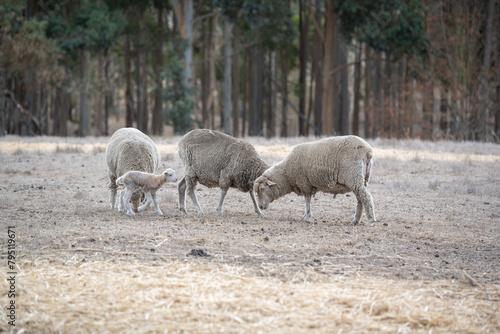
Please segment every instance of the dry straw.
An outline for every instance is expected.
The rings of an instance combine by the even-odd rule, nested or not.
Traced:
[[[322,267],[319,274],[316,268],[304,266],[292,275],[286,265],[265,263],[254,267],[236,266],[189,258],[184,261],[163,259],[161,263],[144,265],[134,260],[123,260],[83,262],[80,256],[74,255],[70,261],[37,260],[23,263],[17,282],[18,323],[15,329],[30,333],[176,333],[180,332],[201,333],[269,333],[301,333],[310,331],[320,333],[451,333],[498,333],[500,329],[500,291],[497,285],[472,286],[463,282],[437,281],[428,282],[414,281],[398,281],[353,275],[349,277],[337,274],[337,268]],[[1,307],[0,332],[10,330],[5,323],[5,308]],[[2,279],[1,290],[6,291],[6,282]],[[6,305],[6,294],[2,293],[2,305]]]

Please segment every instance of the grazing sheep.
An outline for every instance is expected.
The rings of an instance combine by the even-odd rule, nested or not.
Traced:
[[[166,169],[161,175],[157,175],[138,171],[130,171],[120,177],[116,181],[116,186],[125,187],[125,191],[124,195],[120,197],[121,202],[119,206],[124,206],[129,216],[133,216],[135,215],[130,206],[130,199],[135,190],[141,190],[146,194],[147,200],[145,204],[141,205],[138,209],[139,212],[145,210],[151,203],[153,201],[155,205],[157,214],[162,215],[162,213],[159,207],[156,193],[165,182],[177,182],[177,179],[174,170],[170,169]]]
[[[203,214],[195,194],[195,187],[197,182],[208,187],[221,187],[221,196],[217,211],[221,214],[224,199],[229,188],[236,188],[243,192],[250,192],[256,213],[262,215],[252,190],[254,181],[260,175],[269,167],[260,157],[253,146],[246,142],[216,131],[204,129],[197,129],[191,131],[182,137],[178,144],[179,148],[178,153],[185,167],[185,175],[178,184],[180,210],[186,212],[185,204],[186,192],[191,198],[198,214]]]
[[[295,146],[292,150],[283,160],[267,170],[254,182],[254,190],[258,195],[259,208],[267,209],[270,202],[292,192],[305,197],[306,206],[303,220],[307,222],[312,215],[310,206],[311,196],[319,191],[336,195],[353,191],[358,201],[354,219],[351,224],[357,224],[360,220],[364,205],[368,219],[368,225],[372,227],[375,220],[373,198],[366,188],[369,179],[372,165],[373,150],[371,146],[364,140],[356,136],[339,136],[320,140]]]
[[[110,181],[111,196],[110,197],[110,207],[114,210],[117,190],[116,179],[129,171],[140,171],[150,173],[155,173],[159,166],[161,159],[160,154],[154,142],[146,135],[140,131],[134,128],[123,128],[116,131],[111,137],[105,153]],[[138,189],[131,196],[133,210],[137,212],[140,201],[143,195],[142,190]],[[124,211],[123,206],[119,204],[118,211]],[[122,203],[121,198],[124,192],[120,192],[120,203]]]

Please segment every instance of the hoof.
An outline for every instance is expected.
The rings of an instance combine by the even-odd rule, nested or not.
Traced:
[[[133,211],[129,211],[128,210],[127,215],[132,217],[136,215],[135,214]]]
[[[178,209],[180,210],[180,211],[186,214],[187,214],[187,212],[185,208],[182,207]]]

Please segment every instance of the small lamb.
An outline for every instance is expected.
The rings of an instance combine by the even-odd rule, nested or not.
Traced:
[[[142,205],[138,208],[138,212],[145,210],[151,203],[153,200],[156,207],[156,211],[159,215],[163,214],[159,207],[156,193],[165,182],[177,182],[177,179],[174,170],[170,169],[166,169],[161,175],[157,175],[149,173],[137,171],[130,171],[120,177],[116,181],[116,185],[122,187],[126,187],[123,196],[120,196],[119,211],[123,211],[127,210],[127,215],[134,216],[135,214],[130,206],[130,200],[134,191],[141,190],[146,194],[147,199],[146,203]]]

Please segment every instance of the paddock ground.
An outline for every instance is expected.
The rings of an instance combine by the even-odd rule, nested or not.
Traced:
[[[165,216],[157,216],[152,208],[132,218],[109,208],[109,190],[104,154],[108,138],[27,138],[8,136],[0,139],[0,233],[2,278],[0,282],[0,332],[25,333],[216,333],[270,333],[314,332],[319,333],[500,333],[500,144],[372,140],[375,163],[369,188],[374,200],[378,222],[372,228],[365,225],[350,226],[356,203],[355,196],[318,194],[312,201],[313,218],[311,224],[300,221],[304,208],[303,198],[290,194],[272,203],[262,219],[254,213],[250,195],[233,190],[228,191],[222,216],[216,213],[220,190],[199,186],[197,194],[206,216],[197,216],[191,202],[187,201],[188,215],[179,211],[175,184],[166,184],[159,193],[160,206]],[[14,226],[16,246],[16,327],[7,324],[8,291],[7,260],[8,226]],[[314,138],[266,139],[249,138],[268,164],[279,161],[297,144]],[[162,168],[173,168],[180,179],[184,172],[176,153],[178,137],[154,138],[162,155]],[[208,256],[187,255],[193,250],[203,249]]]

